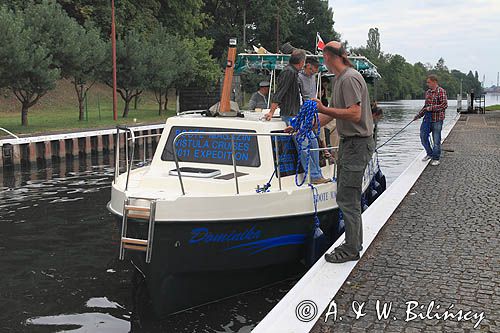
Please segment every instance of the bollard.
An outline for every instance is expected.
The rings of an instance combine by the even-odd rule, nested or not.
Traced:
[[[50,141],[44,141],[44,159],[47,160],[47,161],[52,159],[52,142]]]
[[[13,165],[20,165],[21,163],[21,152],[20,145],[18,144],[16,144],[12,146],[12,161]]]
[[[59,142],[58,156],[60,159],[64,159],[66,156],[66,144],[64,139],[60,139]]]
[[[91,137],[87,136],[84,140],[85,140],[85,146],[84,148],[85,154],[91,154],[92,148],[91,141]]]
[[[109,134],[108,137],[108,152],[111,151],[115,152],[114,151],[114,134]]]
[[[29,143],[28,146],[28,161],[31,163],[36,163],[37,159],[37,151],[36,153],[37,148],[36,143]]]
[[[102,153],[103,149],[103,139],[102,135],[98,135],[97,138],[97,149],[96,149],[98,153]]]
[[[77,138],[73,138],[72,141],[72,156],[74,157],[78,157],[79,155],[79,143]]]

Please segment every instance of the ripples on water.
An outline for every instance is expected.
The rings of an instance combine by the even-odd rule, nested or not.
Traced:
[[[106,209],[106,204],[109,200],[113,171],[108,160],[102,159],[89,161],[75,162],[65,165],[56,165],[36,171],[25,170],[7,171],[0,175],[0,254],[2,259],[0,269],[0,332],[10,333],[29,332],[197,332],[249,332],[286,293],[295,284],[292,280],[173,316],[167,320],[147,323],[140,326],[131,320],[133,306],[131,300],[131,267],[126,263],[118,261],[118,232],[112,216]],[[403,171],[421,149],[419,141],[419,124],[412,124],[402,134],[380,149],[380,164],[390,183]],[[384,117],[379,123],[379,144],[385,141],[410,121],[422,105],[422,100],[379,104],[384,110]],[[455,107],[450,106],[447,118],[455,117]]]

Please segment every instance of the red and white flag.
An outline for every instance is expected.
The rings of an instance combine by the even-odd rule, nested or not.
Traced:
[[[325,44],[320,35],[318,31],[317,33],[317,37],[316,35],[317,42],[316,47],[317,50],[321,50],[322,51],[325,46]]]

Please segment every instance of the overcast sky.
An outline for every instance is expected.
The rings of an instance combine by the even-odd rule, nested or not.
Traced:
[[[383,52],[402,55],[409,63],[421,62],[435,65],[440,57],[444,57],[446,66],[450,69],[457,69],[466,73],[477,70],[481,81],[485,74],[485,86],[496,84],[497,78],[497,73],[500,69],[500,0],[440,0],[436,1],[420,0],[359,0],[329,0],[329,4],[334,10],[335,30],[342,34],[342,40],[347,40],[350,46],[362,46],[366,45],[368,30],[372,27],[378,27],[381,37],[381,47]]]

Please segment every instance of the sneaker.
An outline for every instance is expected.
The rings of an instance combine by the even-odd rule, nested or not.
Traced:
[[[337,250],[339,251],[334,251],[330,253],[326,253],[324,256],[326,261],[330,263],[344,263],[350,261],[356,261],[360,259],[360,257],[359,253],[355,254],[350,254],[347,252],[343,250]]]
[[[331,181],[331,179],[322,178],[321,176],[321,178],[317,178],[312,180],[311,183],[311,184],[316,185],[327,183]]]
[[[431,159],[432,158],[428,155],[427,155],[421,160],[424,162],[425,162]]]
[[[440,161],[438,160],[432,160],[431,165],[434,166],[438,166],[440,163]]]

